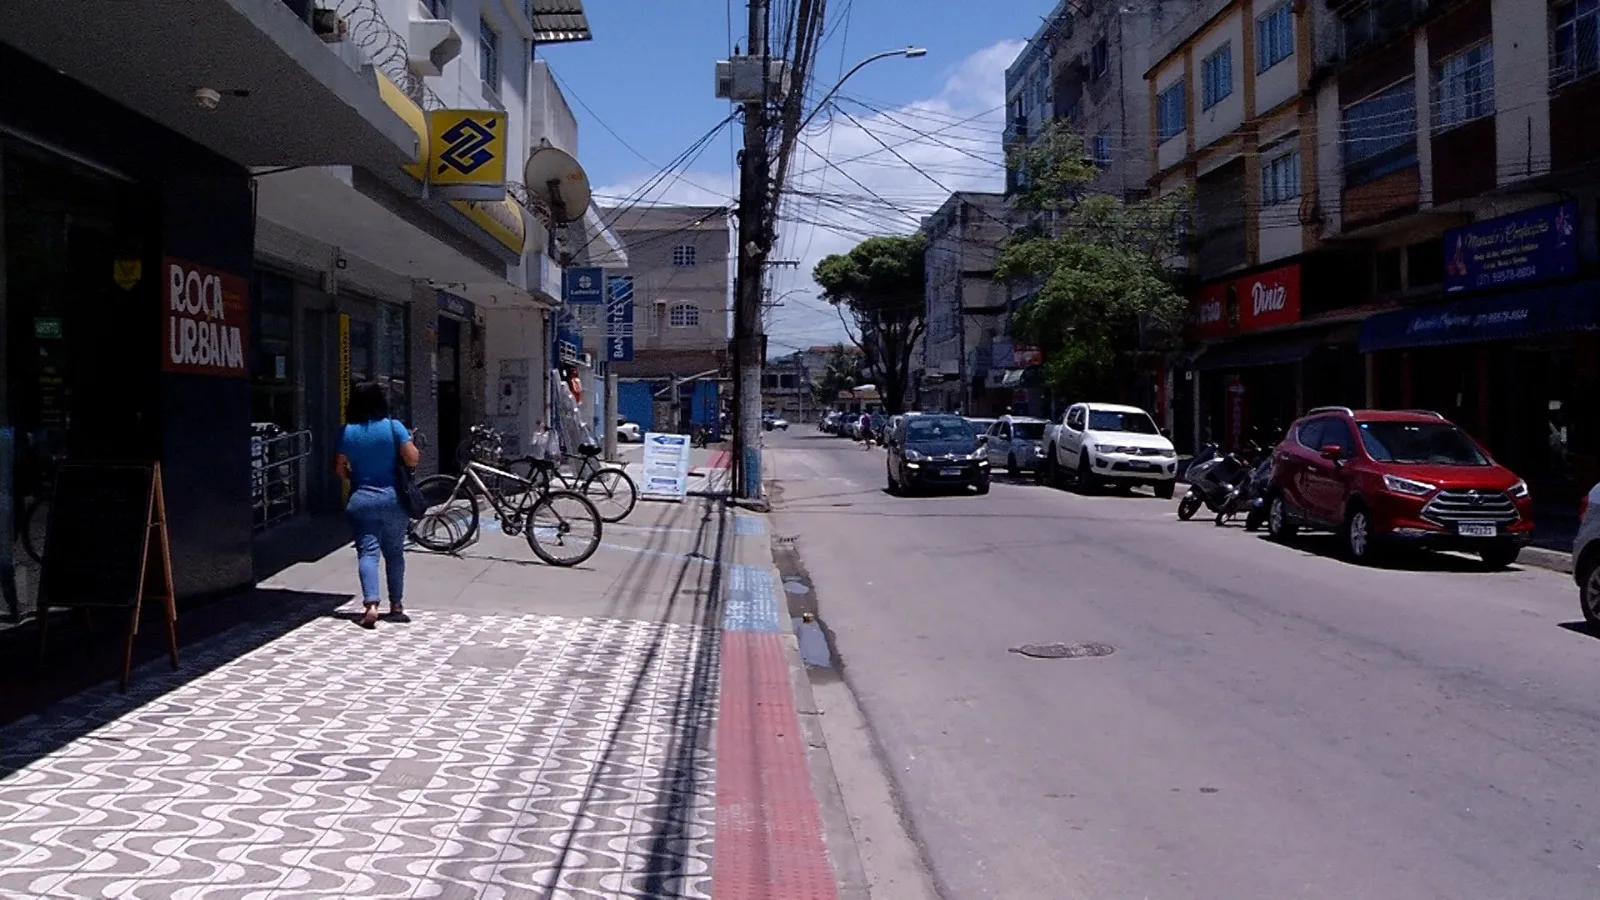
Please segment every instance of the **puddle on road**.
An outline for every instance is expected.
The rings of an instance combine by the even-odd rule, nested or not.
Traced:
[[[799,652],[803,662],[809,668],[832,668],[833,660],[827,637],[819,623],[813,620],[808,622],[805,617],[794,617],[791,622],[798,639]]]

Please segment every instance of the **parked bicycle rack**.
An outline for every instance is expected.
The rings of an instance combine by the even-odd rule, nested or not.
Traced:
[[[312,435],[310,431],[285,432],[277,426],[265,423],[255,423],[251,449],[253,526],[258,533],[296,515],[300,508],[301,485],[304,461],[311,455]]]

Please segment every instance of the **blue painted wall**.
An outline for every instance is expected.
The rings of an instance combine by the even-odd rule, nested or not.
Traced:
[[[653,430],[654,409],[652,397],[651,386],[648,382],[632,381],[621,381],[618,385],[618,400],[619,414],[628,421],[636,423],[644,430]]]

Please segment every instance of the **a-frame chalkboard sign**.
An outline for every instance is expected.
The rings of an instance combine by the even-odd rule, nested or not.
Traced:
[[[73,462],[60,465],[52,498],[39,590],[38,623],[43,657],[50,609],[73,609],[87,614],[94,609],[123,610],[127,615],[121,687],[125,693],[129,685],[134,644],[145,599],[160,601],[172,665],[177,668],[176,612],[167,521],[160,463]]]

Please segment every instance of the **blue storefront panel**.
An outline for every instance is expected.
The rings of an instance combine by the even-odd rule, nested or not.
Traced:
[[[1440,305],[1399,310],[1374,316],[1363,323],[1359,347],[1363,353],[1418,347],[1479,343],[1600,329],[1600,282],[1592,281],[1506,295],[1471,298]]]

